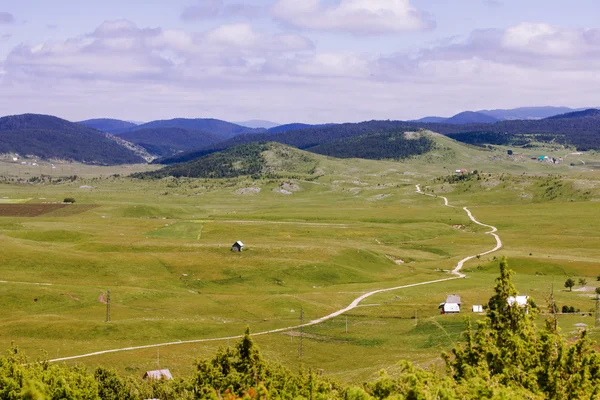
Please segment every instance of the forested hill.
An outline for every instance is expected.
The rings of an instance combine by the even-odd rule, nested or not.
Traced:
[[[256,142],[232,147],[226,150],[207,155],[194,160],[165,167],[157,171],[131,175],[136,178],[161,178],[170,176],[179,177],[208,178],[231,178],[241,176],[290,176],[311,175],[315,172],[318,162],[314,156],[294,148],[277,143]]]
[[[377,133],[413,131],[423,129],[448,135],[458,140],[470,143],[473,135],[477,135],[478,144],[484,144],[488,137],[495,141],[490,144],[506,144],[521,140],[520,135],[527,134],[536,134],[538,140],[558,140],[565,144],[574,146],[581,150],[600,149],[600,123],[597,110],[588,110],[540,120],[519,120],[474,124],[458,124],[393,121],[372,121],[332,125],[312,126],[307,128],[275,133],[262,133],[250,135],[240,135],[216,144],[156,161],[165,164],[170,164],[187,161],[237,145],[259,141],[273,141],[304,149],[324,145],[338,140]]]
[[[261,141],[269,141],[276,142],[303,149],[307,149],[339,140],[373,133],[395,131],[402,132],[413,129],[407,126],[407,123],[400,121],[371,121],[360,123],[350,123],[334,125],[325,125],[278,133],[266,133],[250,135],[240,135],[220,143],[190,152],[163,159],[156,162],[167,164],[172,164],[189,161],[200,157],[238,145]]]
[[[137,125],[133,123],[125,121],[114,119],[89,119],[91,120],[80,121],[76,123],[90,128],[96,129],[103,132],[112,134],[123,131],[129,129],[135,128]]]
[[[395,131],[348,138],[309,148],[306,150],[319,154],[341,158],[387,159],[404,159],[412,156],[424,154],[430,151],[434,146],[434,142],[427,136],[412,132],[402,132]]]
[[[558,141],[567,145],[574,145],[579,151],[600,150],[600,110],[591,109],[587,110],[564,114],[540,120],[521,120],[503,121],[492,124],[482,124],[460,125],[455,126],[442,124],[429,124],[428,129],[448,135],[458,140],[464,140],[470,143],[470,134],[491,134],[497,140],[509,142],[515,140],[520,141],[523,134],[536,135],[540,141],[549,140]],[[500,142],[496,144],[505,144]]]
[[[70,160],[92,164],[108,165],[138,163],[146,161],[134,152],[110,139],[103,133],[97,130],[83,126],[52,116],[32,114],[25,114],[0,118],[0,153],[17,153],[23,155],[32,155],[45,159],[59,159]]]
[[[169,120],[159,120],[136,126],[132,130],[138,130],[162,128],[178,128],[195,131],[202,131],[218,137],[222,140],[226,140],[238,135],[245,134],[253,134],[266,132],[268,130],[261,128],[256,129],[247,127],[216,119],[193,119],[178,118]]]
[[[204,131],[178,128],[145,128],[121,133],[118,137],[142,147],[152,154],[159,157],[170,156],[183,151],[187,151],[217,143],[223,139],[215,135]]]

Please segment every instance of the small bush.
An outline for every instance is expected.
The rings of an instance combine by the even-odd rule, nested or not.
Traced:
[[[71,197],[68,197],[63,200],[64,203],[70,203],[72,204],[76,202],[76,200],[75,199]]]

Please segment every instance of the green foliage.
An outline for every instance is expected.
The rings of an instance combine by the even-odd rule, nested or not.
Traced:
[[[573,279],[569,278],[568,278],[564,284],[564,287],[570,289],[568,290],[572,291],[572,289],[575,285],[575,281]]]
[[[188,162],[169,166],[157,171],[132,175],[136,178],[161,178],[169,176],[180,177],[209,178],[232,178],[242,176],[250,176],[254,178],[265,177],[275,177],[279,175],[300,174],[313,174],[317,163],[314,159],[294,149],[274,143],[259,142],[236,146],[220,152],[211,154]]]
[[[423,136],[413,139],[407,137],[404,131],[390,131],[392,132],[375,133],[336,141],[309,148],[306,150],[316,153],[334,157],[343,158],[386,159],[404,159],[416,155],[424,154],[432,150],[434,143],[430,138]]]
[[[82,368],[72,368],[68,369],[42,362],[36,363],[28,363],[27,359],[19,353],[18,349],[12,348],[5,357],[0,358],[0,399],[58,399],[87,399],[94,400],[99,399],[98,392],[98,386],[93,377]]]
[[[191,161],[167,167],[157,171],[134,175],[133,177],[142,178],[146,177],[159,178],[168,176],[181,177],[212,178],[229,178],[246,175],[252,175],[259,174],[265,165],[265,161],[261,153],[269,149],[266,143],[253,143],[247,145],[234,147],[225,151],[216,153]]]
[[[598,295],[600,295],[600,287],[598,287],[595,289],[595,293]]]
[[[587,285],[587,279],[583,278],[579,278],[578,283],[579,281],[579,285],[583,287],[583,286]]]
[[[76,200],[75,199],[71,197],[68,197],[63,200],[64,203],[70,203],[72,204],[76,202]]]
[[[467,344],[453,349],[452,355],[444,354],[449,375],[458,383],[482,379],[491,387],[498,384],[506,387],[525,391],[531,394],[528,398],[538,397],[557,399],[596,398],[600,393],[600,356],[593,348],[585,331],[572,346],[567,345],[556,328],[556,324],[549,320],[544,331],[538,333],[533,316],[533,310],[518,306],[516,302],[509,306],[508,298],[518,295],[511,279],[512,272],[508,270],[507,261],[503,259],[500,265],[501,274],[497,281],[494,295],[490,300],[487,318],[478,322],[475,332],[469,321],[466,334]]]

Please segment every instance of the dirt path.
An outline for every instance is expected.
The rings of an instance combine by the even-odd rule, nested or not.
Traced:
[[[305,327],[316,325],[334,318],[358,307],[361,302],[367,298],[377,294],[408,288],[433,284],[464,278],[467,276],[460,272],[465,262],[477,257],[477,255],[472,255],[459,261],[451,273],[454,276],[447,278],[411,284],[389,288],[381,289],[362,294],[346,307],[330,314],[302,325],[298,325],[260,332],[251,334],[254,336],[260,336],[269,334],[280,333]],[[130,351],[184,344],[189,344],[240,339],[244,335],[237,335],[233,336],[201,339],[171,342],[106,350],[80,355],[58,358],[50,360],[48,362],[55,362],[66,361],[120,352]],[[486,255],[496,251],[502,247],[502,243],[500,237],[496,234],[497,228],[493,226],[484,224],[475,219],[470,210],[466,206],[463,209],[474,223],[491,229],[487,234],[494,236],[496,240],[496,248],[478,255]],[[443,199],[445,206],[457,208],[451,205],[446,197],[433,195],[422,192],[420,186],[416,184],[416,193],[432,197],[439,197]]]

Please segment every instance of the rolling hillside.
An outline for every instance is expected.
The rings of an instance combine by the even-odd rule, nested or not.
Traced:
[[[404,159],[409,157],[426,153],[433,149],[435,144],[429,136],[411,132],[394,131],[394,132],[379,133],[343,139],[306,149],[309,151],[324,155],[342,158],[389,159]]]
[[[103,132],[112,134],[126,130],[135,128],[137,125],[133,123],[125,121],[114,119],[89,119],[91,120],[80,121],[76,123],[90,128],[96,129]]]
[[[261,133],[266,132],[266,129],[259,129],[249,128],[228,122],[216,119],[195,119],[175,118],[177,119],[152,121],[135,127],[129,130],[141,130],[161,128],[179,128],[194,131],[202,131],[215,136],[223,140],[229,139],[237,135]],[[119,133],[124,134],[125,132]]]
[[[132,175],[137,178],[161,178],[169,176],[180,177],[207,178],[231,178],[241,176],[275,176],[298,175],[309,175],[314,173],[318,163],[315,157],[307,153],[294,148],[277,143],[257,142],[236,146],[223,151],[207,155],[194,160],[165,167],[157,171]]]
[[[255,142],[264,141],[272,141],[303,149],[307,149],[339,140],[374,133],[378,133],[395,130],[402,132],[412,129],[405,122],[399,121],[368,121],[370,122],[315,126],[308,128],[276,133],[266,133],[250,135],[240,135],[220,143],[190,152],[159,160],[157,160],[158,163],[171,164],[188,161],[195,159],[202,156],[226,149],[233,146]]]
[[[149,128],[133,130],[119,134],[118,137],[142,147],[152,154],[159,157],[170,156],[180,152],[202,147],[217,143],[223,139],[216,135],[202,131],[179,128]]]
[[[86,127],[52,116],[32,114],[26,114],[0,118],[0,153],[17,153],[23,155],[31,155],[45,159],[58,159],[78,161],[83,163],[107,165],[126,164],[146,162],[141,156],[112,140],[97,130]]]

